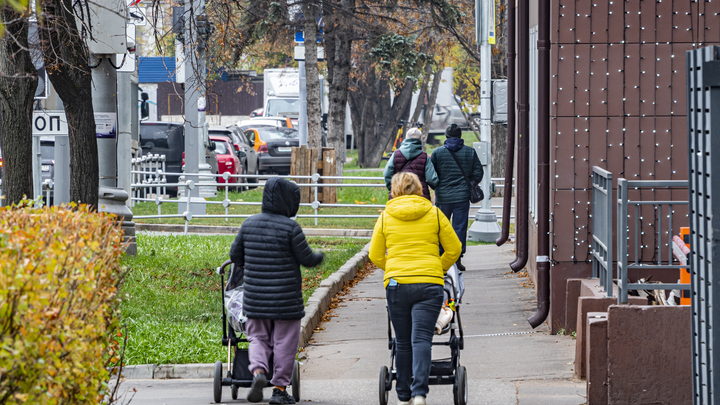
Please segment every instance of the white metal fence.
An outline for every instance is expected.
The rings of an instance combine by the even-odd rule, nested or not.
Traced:
[[[318,200],[319,190],[326,187],[345,188],[380,188],[387,191],[383,177],[341,176],[323,176],[316,173],[311,176],[289,175],[285,176],[269,175],[232,175],[225,173],[221,175],[201,174],[204,179],[211,178],[215,181],[198,181],[188,180],[175,183],[168,183],[167,176],[184,176],[184,173],[166,173],[164,157],[156,155],[133,159],[131,203],[134,207],[138,202],[154,202],[157,207],[157,213],[152,215],[135,215],[134,220],[151,219],[176,218],[184,219],[186,232],[189,223],[194,219],[221,218],[227,221],[232,218],[246,218],[255,214],[233,214],[229,212],[231,206],[257,206],[259,211],[262,202],[231,201],[229,193],[231,189],[261,186],[263,181],[273,177],[283,177],[295,182],[300,187],[309,187],[313,196],[313,202],[300,204],[301,207],[309,207],[313,209],[313,214],[298,214],[295,218],[313,218],[316,226],[319,218],[379,218],[378,209],[385,209],[385,204],[324,203]],[[189,195],[188,191],[200,186],[209,187],[217,187],[219,191],[224,192],[224,199],[220,201],[212,200],[201,202],[207,206],[220,205],[224,207],[225,214],[193,214],[192,204],[196,204],[190,199],[168,198],[168,191],[174,187],[178,187],[178,194]],[[323,214],[318,212],[322,208],[350,208],[374,210],[373,214]],[[163,207],[166,203],[179,208],[172,213],[163,213]],[[497,188],[504,188],[504,178],[492,178]],[[348,183],[348,181],[364,181],[367,183]],[[180,204],[185,204],[185,210],[181,213]],[[495,205],[492,209],[501,209],[503,205]],[[471,207],[471,209],[480,209],[480,205]],[[231,179],[242,182],[233,183]],[[333,183],[324,183],[330,179]],[[191,174],[197,178],[198,174]],[[514,220],[514,215],[510,217]]]

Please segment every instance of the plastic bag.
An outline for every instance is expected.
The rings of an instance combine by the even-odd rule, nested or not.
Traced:
[[[243,312],[243,300],[244,292],[242,286],[241,286],[229,291],[225,291],[225,304],[228,314],[228,319],[230,324],[235,331],[240,333],[244,333],[244,325],[247,319],[247,318]]]

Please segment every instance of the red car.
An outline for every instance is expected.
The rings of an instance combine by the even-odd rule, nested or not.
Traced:
[[[243,174],[243,168],[233,146],[227,137],[219,136],[210,136],[210,140],[214,143],[215,147],[214,152],[216,154],[218,163],[218,174],[222,175],[223,173],[227,172],[233,175],[239,175]],[[230,178],[227,183],[246,183],[245,179],[239,178]],[[234,188],[237,191],[241,191],[245,188],[243,186]],[[225,179],[221,177],[218,181],[220,183],[225,183]]]

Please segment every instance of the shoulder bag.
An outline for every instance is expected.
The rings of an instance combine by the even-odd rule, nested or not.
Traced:
[[[457,158],[454,152],[448,149],[448,151],[451,155],[456,163],[467,183],[468,187],[470,191],[470,201],[473,203],[478,203],[484,199],[484,193],[482,189],[478,184],[474,184],[471,180],[466,174],[463,168]]]

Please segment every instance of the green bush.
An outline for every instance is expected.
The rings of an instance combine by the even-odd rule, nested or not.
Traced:
[[[90,212],[86,207],[35,209],[27,204],[19,207],[0,209],[0,341],[0,404],[73,404],[100,403],[108,392],[108,366],[117,362],[118,304],[118,290],[122,275],[118,260],[124,251],[121,231],[110,216]]]

